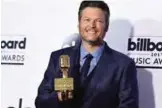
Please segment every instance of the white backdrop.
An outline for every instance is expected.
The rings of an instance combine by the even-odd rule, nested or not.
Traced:
[[[50,53],[55,50],[60,49],[63,42],[68,36],[78,33],[77,23],[77,14],[79,5],[81,0],[15,0],[2,0],[2,40],[6,36],[26,36],[26,47],[23,53],[25,56],[24,65],[2,65],[2,108],[6,108],[10,106],[15,106],[13,107],[18,108],[18,104],[19,98],[23,98],[22,108],[29,107],[34,108],[34,102],[37,92],[38,87],[42,79],[49,60]],[[162,36],[162,4],[161,0],[105,0],[108,4],[110,8],[111,14],[109,31],[107,34],[105,39],[111,47],[126,54],[127,54],[127,42],[129,36]],[[140,108],[162,108],[162,83],[162,69],[140,68],[138,71],[138,76],[140,96]],[[158,41],[162,42],[162,38]]]

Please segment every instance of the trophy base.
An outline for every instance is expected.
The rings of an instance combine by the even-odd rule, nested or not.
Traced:
[[[75,88],[74,87],[73,81],[74,83],[73,78],[68,78],[70,77],[66,78],[55,78],[54,81],[55,79],[54,90],[57,91],[71,91]]]

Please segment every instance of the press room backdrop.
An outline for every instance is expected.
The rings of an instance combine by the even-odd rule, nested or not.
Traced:
[[[2,104],[1,108],[6,108],[11,107],[18,108],[34,108],[34,102],[37,92],[38,87],[42,79],[48,63],[51,52],[59,49],[63,47],[74,45],[78,35],[78,30],[77,26],[78,22],[77,17],[78,8],[81,0],[2,0],[2,35],[1,46],[2,82]],[[162,4],[161,0],[104,0],[109,5],[111,13],[110,24],[109,30],[105,38],[110,47],[122,52],[134,59],[137,65],[138,72],[139,94],[140,92],[139,103],[140,108],[162,108],[162,35]]]

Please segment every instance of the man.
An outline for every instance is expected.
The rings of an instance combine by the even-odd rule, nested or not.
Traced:
[[[73,47],[71,47],[59,50],[52,53],[50,59],[48,67],[45,73],[44,78],[38,90],[38,95],[35,102],[36,108],[138,108],[138,95],[137,74],[134,61],[123,54],[122,54],[108,47],[106,43],[103,39],[108,29],[110,12],[108,7],[106,3],[102,1],[82,1],[78,12],[79,26],[78,24],[81,41]],[[73,98],[63,101],[63,92],[56,92],[54,89],[54,78],[61,77],[61,72],[59,68],[59,57],[62,55],[70,55],[70,66],[71,64],[69,75],[74,78],[74,94]]]

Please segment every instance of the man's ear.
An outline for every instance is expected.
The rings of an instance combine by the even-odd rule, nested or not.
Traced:
[[[109,28],[109,22],[108,22],[105,27],[105,32],[107,32]]]

